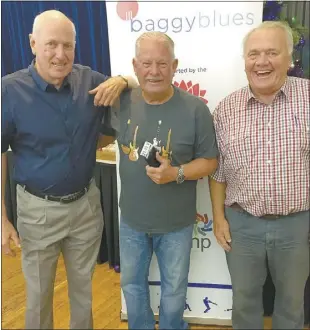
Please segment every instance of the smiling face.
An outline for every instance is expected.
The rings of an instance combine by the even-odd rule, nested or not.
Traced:
[[[170,89],[175,71],[177,67],[178,61],[173,58],[169,48],[165,42],[157,40],[148,39],[141,41],[138,54],[133,61],[133,66],[140,85],[143,91],[151,95],[159,95],[166,92]]]
[[[287,72],[291,63],[291,57],[289,53],[285,32],[280,28],[266,28],[254,31],[249,37],[246,42],[244,50],[245,64],[245,70],[251,88],[254,94],[267,95],[271,95],[278,91],[284,83],[287,76]]]
[[[30,44],[33,52],[36,56],[36,68],[39,74],[44,80],[58,88],[62,83],[65,78],[71,71],[74,60],[75,44],[75,35],[72,23],[67,18],[59,17],[55,18],[46,18],[46,21],[42,22],[38,31],[34,34],[30,35]]]

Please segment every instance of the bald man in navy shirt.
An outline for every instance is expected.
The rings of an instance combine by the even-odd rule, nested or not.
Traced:
[[[25,329],[53,329],[53,292],[57,261],[62,252],[67,272],[71,316],[70,329],[89,329],[93,327],[92,312],[92,276],[96,262],[103,230],[103,219],[99,191],[93,179],[93,174],[96,158],[96,146],[100,130],[103,134],[107,128],[103,125],[108,109],[103,106],[111,105],[114,101],[128,85],[128,80],[123,77],[108,78],[102,74],[94,71],[87,67],[73,64],[75,48],[75,28],[73,23],[59,11],[52,10],[44,12],[35,18],[30,39],[30,45],[35,58],[28,68],[6,76],[2,80],[2,249],[5,254],[14,254],[10,247],[10,241],[22,246],[22,267],[26,282],[27,299]],[[17,183],[17,225],[19,236],[8,219],[4,201],[6,179],[7,157],[6,153],[10,146],[13,153],[14,165],[14,178]],[[135,85],[132,79],[129,87]]]

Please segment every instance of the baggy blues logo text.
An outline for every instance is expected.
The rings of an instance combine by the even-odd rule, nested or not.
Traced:
[[[207,233],[212,231],[212,228],[213,220],[209,219],[208,218],[207,214],[202,215],[198,213],[196,215],[196,222],[194,226],[194,236],[192,239],[192,247],[199,249],[202,253],[206,249],[210,248],[211,246],[211,240],[207,237]]]
[[[122,19],[129,22],[131,32],[159,31],[164,33],[171,32],[175,33],[186,32],[190,32],[195,29],[199,28],[199,29],[215,27],[227,27],[247,25],[254,25],[254,13],[250,12],[244,13],[222,13],[215,10],[208,12],[200,12],[192,16],[181,16],[170,18],[163,17],[155,18],[150,18],[144,19],[137,16],[138,14],[139,6],[137,1],[125,2],[119,1],[116,8],[118,16]]]

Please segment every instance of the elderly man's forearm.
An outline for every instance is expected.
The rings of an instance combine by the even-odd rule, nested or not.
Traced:
[[[185,178],[187,180],[197,180],[203,177],[207,176],[211,174],[216,170],[218,163],[217,159],[215,158],[211,159],[199,158],[188,163],[183,166]]]
[[[3,153],[2,152],[1,167],[1,177],[2,175],[1,181],[2,199],[1,198],[2,208],[2,219],[8,218],[7,217],[7,215],[5,201],[5,195],[7,176],[7,152]]]
[[[209,186],[210,194],[212,205],[212,210],[214,219],[225,217],[224,209],[226,194],[226,183],[224,182],[219,182],[209,177]]]

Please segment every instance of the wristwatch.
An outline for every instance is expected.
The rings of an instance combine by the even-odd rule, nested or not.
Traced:
[[[179,184],[183,183],[185,179],[183,166],[182,165],[178,168],[178,172],[176,180],[177,184]]]
[[[121,75],[117,76],[121,78],[125,81],[126,85],[126,88],[128,88],[128,79],[127,79],[123,76]]]

